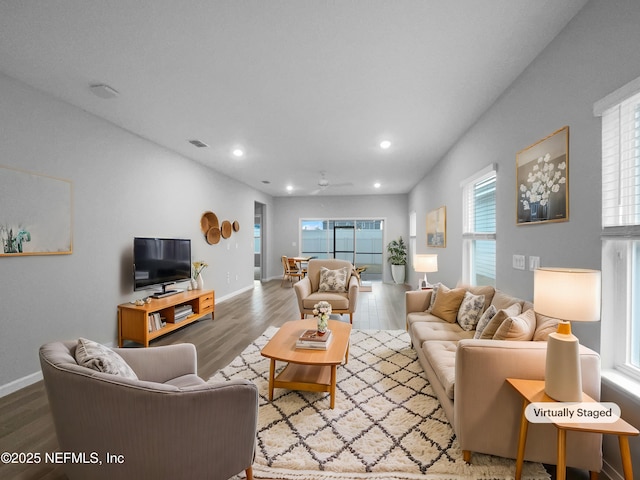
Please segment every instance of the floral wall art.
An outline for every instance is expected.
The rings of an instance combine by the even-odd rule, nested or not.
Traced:
[[[0,256],[66,254],[72,254],[72,185],[69,181],[0,166]]]
[[[517,225],[550,222],[568,221],[569,216],[568,194],[569,166],[568,143],[570,127],[566,126],[516,154],[516,171]]]

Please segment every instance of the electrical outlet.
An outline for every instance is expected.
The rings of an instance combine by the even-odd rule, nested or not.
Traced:
[[[530,256],[529,259],[529,270],[532,271],[536,270],[540,268],[540,257],[536,256]]]
[[[525,270],[525,256],[523,255],[513,255],[513,268],[516,269],[521,270]]]

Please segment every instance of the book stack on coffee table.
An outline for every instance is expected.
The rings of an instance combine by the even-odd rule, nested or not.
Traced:
[[[330,342],[332,337],[331,330],[327,329],[327,331],[322,335],[318,334],[317,330],[312,329],[308,329],[303,332],[299,337],[296,343],[296,348],[307,349],[326,350]]]

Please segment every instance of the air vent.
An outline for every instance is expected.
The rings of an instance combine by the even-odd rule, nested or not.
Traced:
[[[206,148],[210,146],[196,139],[193,140],[189,140],[189,143],[199,148]]]

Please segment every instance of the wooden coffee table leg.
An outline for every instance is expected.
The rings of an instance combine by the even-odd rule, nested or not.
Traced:
[[[271,359],[270,364],[269,385],[269,400],[271,401],[273,400],[274,382],[276,362],[275,359]]]
[[[337,365],[332,365],[331,368],[331,375],[330,398],[330,408],[334,410],[335,404],[336,387],[337,377]]]

